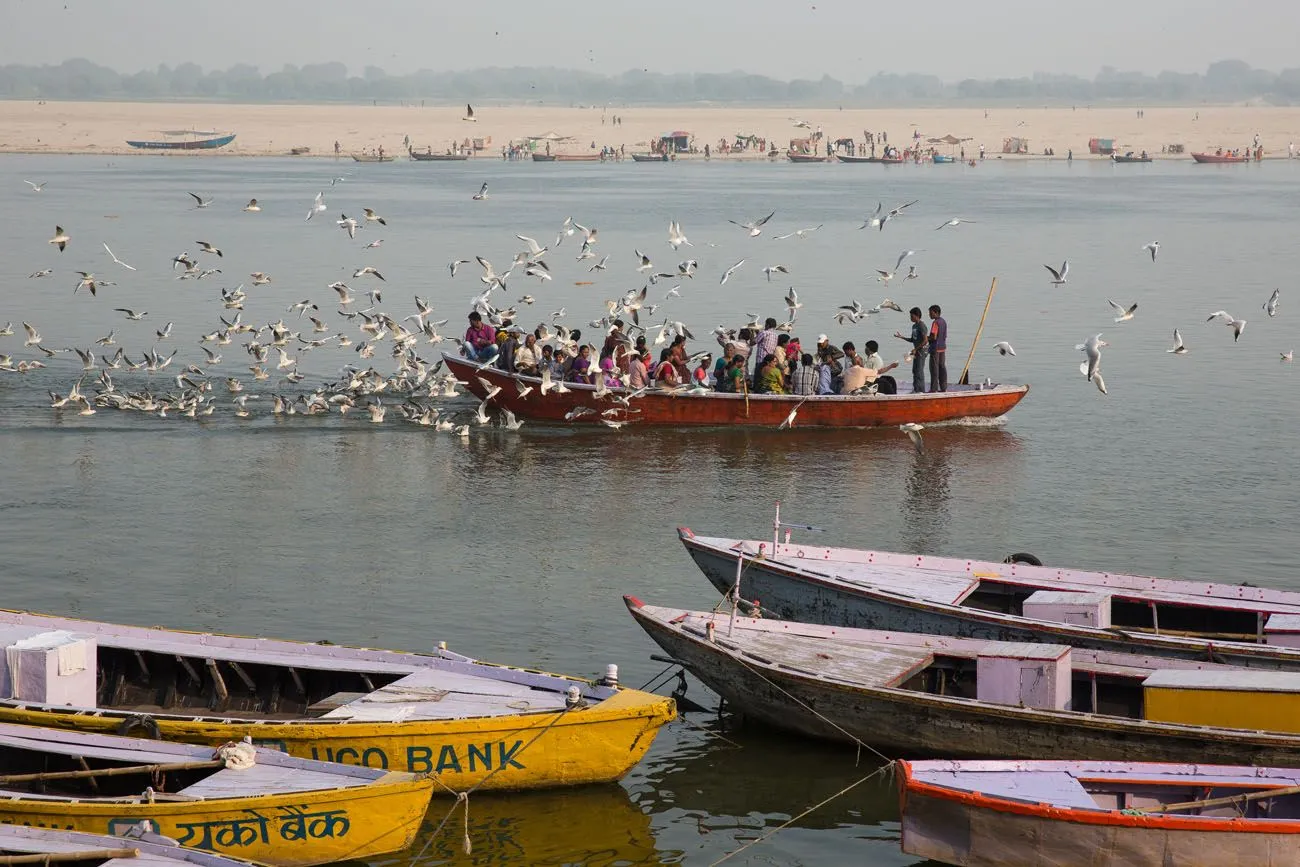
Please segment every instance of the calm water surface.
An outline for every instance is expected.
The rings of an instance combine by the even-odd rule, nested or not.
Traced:
[[[592,675],[617,662],[625,682],[640,686],[663,668],[621,605],[625,592],[662,604],[706,608],[717,600],[673,538],[676,525],[716,534],[766,534],[776,499],[789,519],[825,527],[827,543],[996,559],[1029,550],[1053,564],[1300,587],[1291,512],[1295,500],[1297,371],[1278,356],[1298,343],[1293,276],[1300,268],[1294,233],[1300,164],[1228,166],[1031,163],[905,167],[688,164],[554,165],[479,163],[362,165],[305,160],[10,156],[0,160],[0,202],[11,216],[0,256],[0,323],[13,319],[18,335],[0,339],[0,352],[27,359],[20,322],[36,324],[49,348],[86,347],[112,330],[130,357],[155,344],[154,331],[171,320],[178,367],[203,360],[196,339],[219,325],[219,291],[264,270],[275,282],[249,291],[245,322],[297,321],[287,306],[311,298],[333,328],[356,336],[325,285],[368,263],[384,272],[382,308],[400,318],[427,296],[457,335],[479,281],[471,263],[452,281],[444,263],[481,254],[504,270],[524,233],[550,244],[565,215],[597,228],[609,271],[589,275],[571,237],[551,256],[553,283],[512,279],[507,297],[537,296],[518,318],[528,328],[565,306],[571,327],[603,314],[603,300],[640,286],[633,249],[665,268],[692,254],[701,271],[654,318],[684,319],[705,347],[711,327],[781,313],[781,294],[794,284],[804,305],[797,335],[881,341],[887,360],[899,358],[904,317],[889,312],[853,329],[836,326],[830,313],[852,299],[945,307],[955,379],[994,275],[1000,280],[973,376],[1032,383],[1031,395],[1004,423],[930,428],[920,455],[898,431],[606,431],[525,426],[519,433],[477,428],[467,443],[392,419],[272,417],[263,401],[250,421],[233,419],[218,378],[219,413],[200,422],[102,410],[91,418],[50,410],[47,390],[66,392],[80,369],[66,353],[35,374],[0,374],[0,545],[5,606],[140,623],[424,650],[440,640],[477,657]],[[623,785],[567,793],[471,799],[472,856],[460,854],[460,819],[389,864],[708,864],[870,772],[851,750],[729,728],[708,711],[671,725]],[[742,864],[902,864],[891,788],[872,781],[728,862]],[[300,392],[358,361],[353,351],[330,347],[302,356],[303,386],[252,382],[237,342],[212,373],[242,376],[253,393]],[[168,261],[199,238],[222,247],[221,276],[177,282]],[[1075,344],[1100,331],[1111,344],[1103,359],[1109,397],[1080,377]],[[920,279],[886,287],[867,277],[913,248]],[[882,232],[856,230],[864,213],[915,198],[920,203]],[[366,205],[389,219],[349,240],[331,221]],[[92,270],[120,285],[73,297],[74,270]],[[1206,316],[1221,308],[1251,320],[1239,343]],[[676,256],[665,243],[667,221],[678,218],[696,247]],[[730,224],[775,211],[768,233],[752,241]],[[1104,299],[1140,304],[1135,320],[1115,326]],[[1069,284],[1052,288],[1042,263],[1072,262]],[[65,254],[45,243],[57,222],[74,237]],[[307,224],[303,216],[322,187],[331,209]],[[1274,286],[1284,294],[1275,320],[1259,309]],[[782,262],[792,273],[769,285],[758,269]],[[717,275],[743,256],[748,262],[724,288]],[[824,223],[804,241],[770,236]],[[144,322],[126,322],[112,307],[150,311]],[[190,210],[190,190],[217,199],[205,210]],[[1192,352],[1166,354],[1178,326]],[[695,682],[687,695],[711,709],[717,703]],[[1155,265],[1139,249],[1150,239],[1163,243]],[[141,388],[144,375],[118,373],[119,387]],[[1019,355],[1002,359],[990,347],[1009,339]],[[483,179],[491,182],[489,202],[469,201]],[[101,241],[139,271],[113,266]],[[979,223],[933,231],[953,215]],[[251,196],[263,203],[260,215],[239,211]],[[444,411],[472,411],[463,400],[442,402]],[[22,179],[50,182],[32,195]],[[429,835],[447,806],[434,805]]]

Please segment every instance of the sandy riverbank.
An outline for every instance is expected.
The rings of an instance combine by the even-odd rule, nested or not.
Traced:
[[[972,138],[965,147],[972,156],[982,142],[991,154],[999,152],[1007,136],[1027,137],[1032,155],[1051,147],[1060,158],[1072,149],[1076,158],[1086,157],[1089,137],[1113,138],[1118,148],[1160,156],[1163,145],[1184,144],[1187,151],[1247,147],[1258,133],[1269,156],[1286,156],[1289,142],[1300,144],[1300,108],[1233,106],[1146,108],[1141,119],[1134,108],[997,108],[989,109],[929,108],[862,110],[709,107],[601,109],[527,106],[483,106],[475,123],[465,122],[461,107],[423,107],[293,104],[283,105],[0,101],[0,152],[91,154],[148,153],[127,148],[126,139],[160,139],[159,130],[188,129],[234,131],[237,140],[214,154],[255,156],[287,154],[291,148],[309,148],[312,156],[331,156],[337,140],[344,154],[383,146],[388,154],[403,154],[405,136],[420,151],[430,146],[436,153],[469,137],[492,140],[482,155],[498,158],[506,142],[553,131],[573,139],[555,147],[556,152],[591,152],[592,143],[641,151],[660,134],[674,130],[690,130],[698,148],[751,132],[785,148],[791,139],[808,134],[794,126],[792,117],[822,128],[830,138],[864,139],[864,131],[889,133],[890,144],[906,145],[916,128],[925,137],[949,135]]]

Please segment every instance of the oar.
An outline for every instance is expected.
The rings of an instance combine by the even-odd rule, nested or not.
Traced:
[[[0,776],[0,785],[53,780],[76,779],[158,772],[220,768],[225,766],[224,760],[208,760],[113,767],[87,770],[22,774]]]
[[[1177,803],[1157,806],[1142,811],[1148,813],[1162,813],[1183,811],[1190,809],[1219,807],[1269,798],[1300,794],[1300,785],[1270,789],[1212,799]]]
[[[41,865],[121,858],[132,858],[140,856],[139,850],[134,848],[122,849],[96,849],[62,853],[21,855],[0,857],[0,867],[8,867],[8,865]]]
[[[972,346],[958,383],[964,385],[969,384],[969,370],[979,341],[997,284],[996,276],[992,282],[985,305]]]

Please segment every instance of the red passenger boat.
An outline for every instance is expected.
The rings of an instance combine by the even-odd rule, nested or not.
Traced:
[[[1198,153],[1194,152],[1190,155],[1196,163],[1213,163],[1217,164],[1232,163],[1244,163],[1249,162],[1250,157],[1245,155],[1235,155],[1228,153]]]
[[[971,417],[999,417],[1014,408],[1029,392],[1029,385],[953,385],[945,393],[847,396],[750,395],[698,390],[670,391],[652,388],[637,396],[628,389],[610,389],[598,395],[594,386],[566,383],[566,391],[541,394],[541,379],[504,372],[449,353],[442,353],[447,367],[480,400],[488,391],[483,382],[500,389],[491,404],[510,411],[520,418],[545,422],[598,424],[603,421],[643,426],[736,426],[779,427],[797,406],[798,410],[792,427],[863,427],[894,426],[906,423],[932,423]],[[568,418],[575,409],[583,414]]]

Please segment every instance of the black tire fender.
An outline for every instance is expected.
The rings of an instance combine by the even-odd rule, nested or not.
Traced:
[[[117,734],[123,736],[130,736],[139,729],[143,730],[145,736],[156,741],[161,739],[159,726],[152,716],[145,714],[132,714],[123,719],[116,729]]]
[[[1022,564],[1040,567],[1044,565],[1038,557],[1031,553],[1020,552],[1010,554],[1001,562],[1011,564]]]

